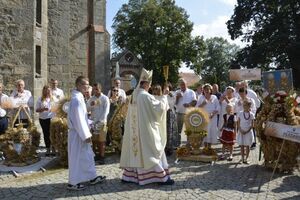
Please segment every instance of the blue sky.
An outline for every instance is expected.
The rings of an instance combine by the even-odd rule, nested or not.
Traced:
[[[189,18],[194,24],[194,28],[192,34],[193,36],[200,35],[206,38],[218,36],[219,37],[223,37],[230,42],[243,46],[243,44],[239,41],[231,41],[227,31],[226,22],[231,16],[234,10],[234,5],[236,4],[236,0],[175,0],[176,4],[181,7],[185,9],[190,17]],[[128,2],[128,0],[107,0],[107,29],[112,36],[113,30],[110,28],[113,22],[113,18],[122,5],[123,4]]]
[[[230,40],[225,23],[230,17],[233,13],[234,6],[237,0],[176,0],[176,4],[186,10],[190,17],[189,18],[194,24],[194,28],[193,35],[203,35],[206,39],[207,37],[220,36],[224,37],[229,40]],[[113,32],[111,26],[113,22],[113,18],[119,9],[123,4],[128,2],[128,0],[107,0],[107,28],[111,35]],[[235,43],[240,44],[236,40]]]

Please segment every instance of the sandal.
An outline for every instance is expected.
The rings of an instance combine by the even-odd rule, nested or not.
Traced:
[[[86,188],[85,186],[79,183],[75,185],[69,184],[68,183],[67,189],[70,190],[74,190],[78,191],[83,190]]]
[[[89,182],[91,185],[95,185],[95,184],[103,182],[106,178],[106,176],[97,176],[97,177],[89,181]]]

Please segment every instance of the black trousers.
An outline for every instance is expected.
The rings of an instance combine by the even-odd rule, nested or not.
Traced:
[[[5,133],[5,132],[8,127],[8,120],[6,116],[4,117],[0,117],[0,135]]]
[[[39,119],[40,124],[43,132],[45,145],[46,145],[46,148],[50,148],[51,143],[50,140],[50,126],[51,118],[47,118],[49,119]]]

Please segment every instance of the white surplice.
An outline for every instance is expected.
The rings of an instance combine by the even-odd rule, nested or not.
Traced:
[[[87,113],[86,107],[82,93],[76,90],[73,90],[69,108],[68,113],[68,125],[69,129],[68,138],[68,154],[69,176],[69,184],[75,185],[82,182],[88,181],[95,178],[97,176],[95,168],[94,153],[90,144],[84,141],[92,136],[89,129]]]
[[[166,182],[169,178],[168,166],[164,151],[167,136],[166,133],[166,114],[168,107],[167,99],[165,95],[158,100],[153,96],[143,89],[137,89],[137,92],[132,96],[133,100],[129,108],[125,125],[125,133],[124,133],[122,149],[120,165],[124,170],[122,178],[123,180],[128,181],[135,182],[142,185],[154,182]],[[136,102],[134,100],[136,96]]]

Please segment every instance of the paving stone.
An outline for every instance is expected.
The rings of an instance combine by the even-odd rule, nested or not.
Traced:
[[[175,185],[171,186],[160,186],[155,184],[144,186],[140,186],[132,184],[125,184],[121,183],[120,179],[122,171],[119,167],[119,157],[116,155],[109,157],[109,164],[96,166],[97,173],[108,177],[104,183],[93,186],[89,186],[86,190],[78,192],[74,191],[70,191],[66,190],[68,173],[68,169],[49,170],[44,173],[38,173],[15,178],[11,175],[6,173],[0,173],[0,199],[65,199],[111,199],[115,200],[130,199],[176,199],[180,200],[187,199],[228,199],[232,200],[243,199],[295,199],[300,198],[300,172],[296,171],[292,174],[276,174],[271,182],[270,180],[271,172],[266,170],[262,166],[262,162],[258,162],[255,152],[251,152],[251,165],[238,164],[239,156],[235,156],[233,162],[221,161],[212,166],[206,163],[180,161],[178,165],[174,163],[175,157],[168,158],[170,166],[171,176],[175,181]]]

